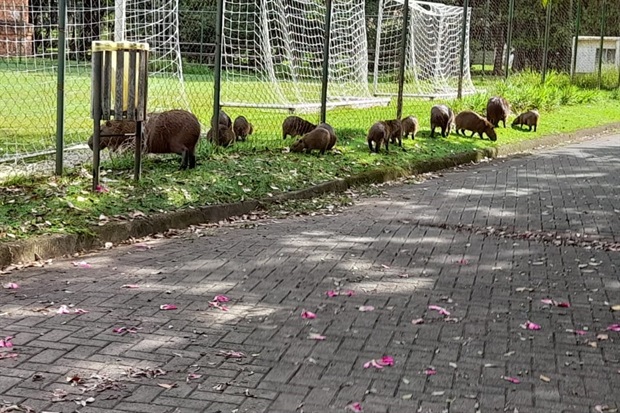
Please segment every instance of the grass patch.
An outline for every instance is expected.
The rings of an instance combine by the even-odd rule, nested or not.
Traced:
[[[274,117],[272,113],[263,117],[260,111],[251,112],[257,131],[247,143],[241,143],[227,149],[215,148],[202,140],[197,151],[198,167],[191,171],[177,171],[180,161],[178,156],[147,156],[144,161],[142,182],[132,182],[132,158],[119,157],[103,163],[102,177],[108,193],[90,193],[89,164],[70,170],[62,177],[20,177],[4,182],[0,192],[0,242],[24,238],[47,233],[72,233],[88,231],[90,227],[110,220],[130,218],[137,210],[145,215],[252,198],[263,198],[277,193],[306,188],[315,184],[337,178],[342,178],[385,167],[408,170],[417,162],[446,156],[456,153],[533,139],[546,135],[592,127],[620,120],[619,92],[577,88],[560,75],[552,75],[545,86],[532,80],[539,75],[531,73],[503,82],[486,81],[482,85],[487,93],[468,96],[459,102],[449,102],[457,111],[468,108],[483,112],[489,95],[502,94],[515,105],[515,112],[530,107],[538,107],[542,113],[538,132],[527,132],[509,128],[498,128],[498,142],[452,135],[446,139],[430,138],[428,114],[431,106],[439,101],[406,101],[404,114],[416,114],[420,118],[421,130],[416,139],[404,141],[404,151],[392,145],[390,153],[370,154],[365,139],[367,129],[375,120],[394,117],[394,106],[356,110],[341,108],[328,112],[328,121],[335,127],[338,138],[337,152],[319,156],[287,153],[284,149],[292,140],[282,141],[279,129],[285,114]]]

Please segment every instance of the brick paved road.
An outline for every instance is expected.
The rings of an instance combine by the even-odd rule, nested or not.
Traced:
[[[30,406],[37,412],[264,412],[277,413],[341,411],[358,401],[365,412],[575,412],[614,411],[620,403],[620,332],[605,330],[620,318],[609,306],[620,303],[619,252],[589,249],[593,245],[614,249],[619,225],[620,144],[615,136],[540,154],[461,169],[422,183],[391,186],[386,197],[364,199],[340,215],[262,222],[258,227],[209,229],[206,236],[153,241],[151,250],[130,246],[81,257],[93,268],[77,268],[68,260],[6,276],[2,283],[17,282],[22,288],[0,290],[0,336],[14,336],[13,347],[0,352],[19,356],[0,360],[0,401]],[[574,240],[583,240],[583,233],[596,236],[600,244],[565,245],[553,231]],[[366,361],[393,356],[394,366],[363,368]],[[228,312],[208,304],[218,293],[229,297]],[[57,314],[59,306],[89,311],[84,314]],[[569,308],[543,304],[545,298],[571,303]],[[316,313],[316,319],[301,319],[303,309]],[[120,327],[136,327],[135,333],[114,333]],[[544,229],[544,239],[522,239]],[[541,326],[540,330],[523,329],[528,320]],[[447,309],[449,316],[428,308],[432,304]],[[221,355],[229,351],[244,353],[242,359]],[[179,306],[176,310],[159,310],[165,303]],[[340,290],[343,295],[326,297],[327,290]],[[325,336],[325,341],[310,339],[313,333]],[[122,288],[135,283],[140,288]],[[374,311],[359,311],[370,305]]]

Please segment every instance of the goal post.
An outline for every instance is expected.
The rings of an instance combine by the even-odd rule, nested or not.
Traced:
[[[326,7],[323,0],[224,0],[224,11],[222,33],[222,105],[232,107],[252,107],[270,109],[285,109],[291,111],[315,111],[320,107]],[[327,107],[348,106],[352,107],[386,105],[390,98],[372,96],[368,80],[368,51],[366,37],[366,25],[363,0],[333,0],[330,33]]]
[[[463,30],[463,8],[436,3],[409,0],[409,9],[408,39],[406,47],[404,86],[404,97],[452,98],[457,96],[460,73],[461,41]],[[381,0],[379,6],[373,80],[373,93],[378,96],[395,96],[397,92],[397,84],[399,72],[401,43],[403,23],[403,0]],[[469,55],[469,24],[471,13],[468,13],[465,29],[463,88],[463,94],[474,94],[475,90],[470,74]]]

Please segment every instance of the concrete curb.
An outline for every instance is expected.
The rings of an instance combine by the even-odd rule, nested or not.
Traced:
[[[89,233],[40,236],[27,240],[0,244],[0,268],[15,264],[22,264],[91,250],[103,247],[107,242],[118,243],[131,238],[138,238],[172,229],[181,229],[201,223],[216,222],[232,216],[247,214],[261,206],[296,199],[307,199],[331,192],[342,192],[356,185],[387,182],[402,177],[440,170],[455,166],[479,161],[485,158],[497,158],[527,152],[537,148],[556,146],[586,139],[620,130],[620,122],[564,134],[555,134],[527,141],[476,151],[471,151],[452,155],[448,157],[416,163],[405,169],[389,168],[365,172],[354,176],[322,183],[306,189],[279,194],[271,198],[202,207],[154,215],[146,218],[132,221],[112,222],[100,227],[93,227]]]

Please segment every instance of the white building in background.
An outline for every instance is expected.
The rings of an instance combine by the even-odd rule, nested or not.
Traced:
[[[577,56],[575,70],[576,73],[592,73],[598,71],[598,65],[600,42],[600,36],[578,36]],[[620,68],[620,37],[604,37],[603,48],[603,67],[613,67]],[[571,56],[574,56],[574,47],[575,43],[573,38],[573,48]]]

